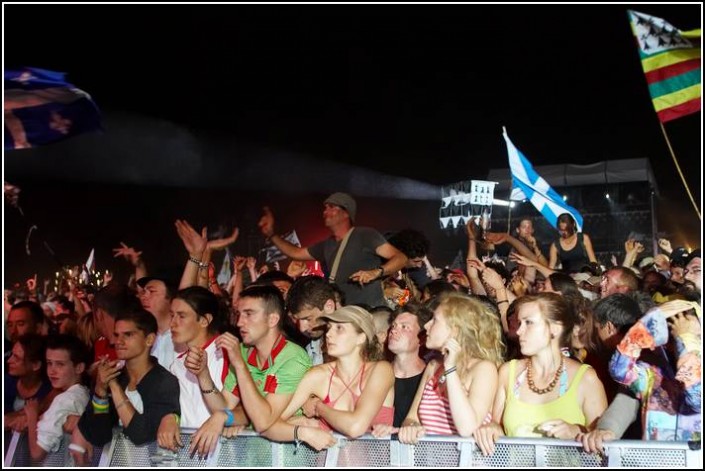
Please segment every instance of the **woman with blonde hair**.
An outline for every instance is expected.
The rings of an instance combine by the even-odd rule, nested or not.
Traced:
[[[394,374],[391,364],[381,360],[381,350],[379,346],[372,315],[366,310],[357,306],[345,306],[320,318],[328,321],[326,337],[327,355],[334,360],[315,367],[306,373],[279,421],[262,434],[266,437],[278,441],[304,441],[316,449],[326,448],[336,443],[330,431],[336,431],[352,438],[356,438],[371,430],[372,426],[378,424],[391,425],[393,420],[394,388]],[[305,417],[292,417],[302,406]]]
[[[561,352],[561,347],[570,345],[575,319],[570,303],[554,292],[521,297],[515,303],[519,324],[518,334],[521,351],[525,359],[508,361],[499,369],[499,384],[492,411],[492,422],[479,428],[474,434],[477,444],[485,455],[493,454],[496,439],[503,435],[511,437],[550,437],[562,439],[574,439],[581,433],[591,430],[607,406],[605,391],[594,369],[567,357]]]
[[[443,353],[443,360],[432,360],[427,366],[408,415],[399,430],[399,440],[403,443],[415,443],[426,434],[457,435],[468,437],[482,424],[490,420],[489,414],[497,385],[497,367],[502,363],[505,347],[502,340],[502,329],[499,317],[490,307],[478,300],[459,293],[450,293],[442,295],[432,318],[425,326],[427,333],[426,347]]]

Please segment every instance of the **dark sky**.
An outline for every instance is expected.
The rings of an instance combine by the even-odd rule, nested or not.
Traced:
[[[4,5],[4,67],[33,66],[68,72],[69,81],[91,94],[103,113],[105,133],[77,138],[36,150],[4,153],[5,179],[22,185],[23,197],[62,200],[67,186],[100,184],[103,191],[118,191],[125,206],[144,205],[128,198],[147,187],[270,189],[272,172],[275,186],[301,184],[300,193],[325,193],[338,182],[323,170],[357,176],[339,184],[354,192],[350,180],[376,181],[377,172],[437,185],[486,176],[488,169],[508,167],[501,127],[506,126],[513,141],[535,165],[566,163],[586,164],[605,160],[647,157],[655,171],[663,200],[679,215],[680,227],[671,230],[694,242],[701,237],[698,223],[667,150],[648,92],[624,6],[593,5],[462,5],[348,6],[342,5],[188,6],[94,5],[90,6]],[[701,197],[701,113],[665,124],[674,148],[698,204]],[[628,8],[661,17],[683,30],[701,27],[701,6],[697,5],[632,5]],[[33,214],[40,219],[46,205],[37,204]],[[136,185],[136,192],[117,185]],[[6,231],[6,251],[12,239]]]

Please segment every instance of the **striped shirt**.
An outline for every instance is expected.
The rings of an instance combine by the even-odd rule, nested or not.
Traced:
[[[446,388],[439,380],[444,371],[444,365],[441,363],[435,373],[425,384],[422,397],[418,409],[418,417],[427,434],[448,435],[459,435],[454,423]],[[491,412],[489,412],[482,422],[483,426],[491,421]]]
[[[443,364],[440,364],[433,376],[426,382],[418,410],[419,419],[427,434],[453,435],[457,435],[458,433],[453,420],[446,388],[439,383],[439,379],[444,371]]]

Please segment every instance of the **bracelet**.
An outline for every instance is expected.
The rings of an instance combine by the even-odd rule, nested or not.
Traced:
[[[70,443],[68,446],[68,449],[71,450],[84,454],[87,452],[86,448],[78,444],[74,443]]]
[[[439,379],[438,382],[442,384],[445,383],[446,379],[447,376],[451,374],[457,370],[457,368],[458,367],[454,366],[450,368],[444,371],[444,372]]]
[[[103,400],[107,400],[110,394],[106,391],[106,394],[104,395],[100,395],[96,392],[94,390],[93,397],[95,398]]]
[[[192,256],[189,256],[188,261],[193,263],[199,266],[200,268],[202,265],[202,261]]]
[[[180,418],[179,414],[175,413],[170,414],[173,415],[175,418],[177,425],[178,426],[180,426]]]
[[[209,263],[205,263],[198,259],[192,256],[189,256],[188,261],[198,265],[199,269],[199,270],[206,269],[209,267]]]
[[[376,278],[379,279],[383,277],[385,273],[384,272],[384,268],[383,266],[379,266],[378,269],[381,270],[380,275]]]
[[[93,402],[98,404],[101,405],[106,405],[106,407],[109,403],[108,396],[102,397],[95,394],[94,393],[92,400]]]
[[[226,415],[226,420],[224,424],[225,427],[229,427],[234,425],[234,416],[233,412],[229,409],[226,408],[222,410]]]
[[[457,366],[454,366],[444,371],[444,376],[447,376],[451,374],[452,373],[457,371]]]
[[[499,300],[501,301],[497,301],[496,304],[498,305],[504,303],[508,303],[508,300]]]
[[[301,426],[297,425],[294,428],[294,442],[295,442],[293,455],[294,454],[296,454],[299,448],[301,442],[299,436],[298,432],[300,427]]]
[[[212,388],[207,390],[201,389],[201,393],[204,394],[209,394],[213,393],[217,391],[217,389],[214,384]]]

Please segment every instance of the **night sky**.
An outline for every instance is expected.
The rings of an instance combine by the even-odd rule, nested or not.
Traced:
[[[154,250],[170,245],[168,257],[180,257],[179,242],[165,221],[182,216],[204,225],[227,219],[223,214],[247,210],[234,218],[249,238],[242,251],[252,251],[258,207],[280,189],[288,193],[276,211],[282,222],[303,232],[305,244],[323,236],[319,212],[321,197],[336,189],[355,192],[369,212],[363,223],[384,230],[400,229],[405,224],[436,232],[438,203],[427,200],[434,187],[472,178],[485,179],[488,169],[508,167],[501,129],[505,125],[514,143],[536,165],[565,163],[587,164],[610,159],[649,158],[657,177],[662,205],[660,227],[678,243],[700,245],[700,225],[671,160],[650,99],[627,18],[627,6],[431,5],[379,6],[313,5],[265,6],[4,5],[4,67],[32,66],[67,72],[69,81],[91,94],[102,111],[105,133],[81,136],[38,149],[3,153],[4,179],[20,186],[26,221],[5,203],[5,275],[14,281],[31,271],[52,271],[36,240],[32,256],[23,253],[27,222],[36,223],[63,259],[85,258],[91,246],[104,247],[99,259],[111,264],[109,248],[121,240]],[[677,156],[698,204],[701,198],[701,112],[665,124]],[[683,31],[701,27],[701,5],[629,5],[631,9],[661,17]],[[360,190],[355,182],[397,188],[381,174],[414,180],[418,186],[417,210],[407,193]],[[396,199],[408,200],[390,215],[372,214]],[[302,218],[316,230],[298,229]],[[436,249],[439,257],[453,251]]]

